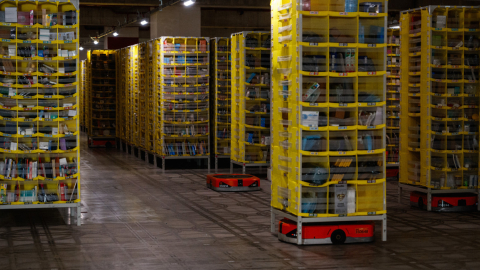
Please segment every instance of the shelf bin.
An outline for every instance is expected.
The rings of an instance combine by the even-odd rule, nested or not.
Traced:
[[[384,80],[382,76],[374,76],[370,77],[358,77],[358,103],[376,103],[385,101],[385,98],[383,88]]]
[[[356,103],[356,92],[357,78],[343,78],[329,77],[329,103],[340,103],[342,104],[347,103]]]

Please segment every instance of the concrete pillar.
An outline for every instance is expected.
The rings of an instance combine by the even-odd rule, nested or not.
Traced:
[[[117,36],[120,37],[130,37],[139,38],[139,27],[124,27],[126,28],[122,28],[117,31],[119,35]],[[108,48],[108,37],[114,37],[113,34],[111,34],[104,38],[104,49],[107,50]],[[109,27],[104,27],[104,31],[109,31],[113,28]]]
[[[201,9],[199,5],[195,4],[191,6],[187,7],[181,4],[168,7],[151,15],[150,20],[150,38],[153,39],[162,36],[182,36],[201,37]]]

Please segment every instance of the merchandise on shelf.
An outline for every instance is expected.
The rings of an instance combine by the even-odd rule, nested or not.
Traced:
[[[1,1],[0,9],[0,36],[0,111],[0,209],[41,208],[44,203],[46,208],[77,208],[77,214],[80,208],[79,129],[79,92],[77,91],[79,83],[78,42],[79,29],[77,8],[70,2]]]
[[[401,17],[402,28],[401,33],[402,92],[401,111],[401,133],[400,165],[402,169],[400,176],[401,183],[441,190],[462,189],[467,192],[473,192],[478,189],[479,127],[479,94],[480,14],[478,8],[464,7],[430,6],[402,12]]]
[[[270,32],[242,32],[231,35],[231,56],[232,62],[231,71],[232,86],[231,95],[231,162],[241,164],[248,164],[251,166],[268,166],[270,163],[270,146],[271,142],[270,127],[271,119],[270,115],[271,97],[270,91],[271,79],[270,64],[271,66],[271,37]]]
[[[386,78],[387,48],[386,39],[387,1],[369,2],[365,1],[273,0],[272,5],[272,88],[272,165],[272,212],[288,217],[293,216],[305,226],[309,222],[318,222],[364,220],[386,220],[385,194],[386,190]],[[305,244],[300,233],[294,243]]]
[[[88,78],[86,82],[88,110],[88,118],[86,118],[86,123],[88,131],[89,146],[103,146],[107,143],[114,145],[116,136],[116,128],[117,100],[116,93],[117,89],[116,58],[116,51],[108,50],[96,50],[88,52],[88,59],[86,65],[86,71],[88,74]]]

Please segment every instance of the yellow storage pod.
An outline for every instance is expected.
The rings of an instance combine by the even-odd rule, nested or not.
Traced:
[[[161,94],[160,110],[162,110],[161,121],[161,149],[163,166],[165,170],[165,159],[206,159],[210,169],[210,146],[209,85],[210,63],[209,38],[179,37],[160,37],[160,44]]]
[[[345,5],[345,1],[308,1],[274,0],[270,3],[272,7],[272,136],[272,214],[289,218],[298,222],[297,232],[298,244],[302,244],[300,227],[305,223],[314,222],[383,220],[383,240],[386,240],[386,205],[385,201],[386,161],[386,133],[387,99],[386,90],[387,68],[387,1],[378,1],[374,9],[367,8],[361,0],[355,6]]]
[[[479,48],[478,41],[480,34],[480,20],[478,7],[444,6],[429,6],[401,12],[401,60],[403,72],[401,78],[402,83],[401,120],[401,137],[400,164],[402,171],[400,178],[400,188],[414,189],[428,193],[429,197],[434,193],[478,192],[478,188],[479,90]],[[427,208],[431,210],[430,199]]]
[[[7,14],[4,22],[0,23],[2,31],[0,52],[3,66],[0,83],[0,120],[2,143],[0,150],[0,165],[3,169],[0,175],[0,209],[53,208],[71,208],[76,211],[77,225],[80,225],[80,128],[80,106],[79,102],[80,68],[78,57],[79,21],[78,5],[65,1],[1,1],[0,10]],[[12,12],[23,19],[18,21],[17,17],[11,18]]]
[[[105,146],[105,142],[110,144],[114,143],[117,136],[116,132],[117,96],[116,98],[117,86],[116,61],[116,51],[110,50],[96,50],[88,52],[87,68],[88,72],[88,79],[86,83],[88,91],[88,97],[86,100],[88,104],[88,112],[86,120],[88,135],[88,147]],[[112,147],[116,146],[113,144]]]
[[[231,71],[232,85],[231,108],[231,172],[233,169],[233,164],[241,165],[245,174],[245,167],[268,167],[270,164],[270,149],[271,139],[270,130],[271,118],[270,114],[271,102],[271,73],[270,69],[271,61],[271,36],[270,32],[239,32],[231,35],[231,56],[232,60]]]

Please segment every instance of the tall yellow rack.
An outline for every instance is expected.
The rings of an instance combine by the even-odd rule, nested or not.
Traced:
[[[215,158],[215,170],[217,173],[218,167],[218,158],[230,158],[231,110],[231,39],[224,37],[218,37],[211,40],[211,53],[215,54],[213,58],[212,56],[213,64],[211,67],[213,71],[212,82],[213,86],[210,88],[215,90],[211,94],[214,103],[212,122],[213,141]]]
[[[275,232],[275,216],[285,217],[298,223],[296,238],[289,238],[279,233],[279,239],[301,245],[326,243],[319,239],[303,239],[302,226],[312,222],[344,222],[382,220],[382,239],[386,241],[386,148],[385,144],[386,128],[386,53],[387,1],[376,1],[374,11],[364,10],[364,1],[358,1],[358,6],[350,6],[346,10],[344,1],[308,1],[272,0],[272,99],[272,189],[272,232]]]
[[[145,158],[148,162],[150,158],[149,154],[154,156],[155,152],[154,136],[155,134],[155,113],[156,109],[154,96],[155,98],[156,82],[155,69],[157,65],[156,56],[156,40],[152,40],[147,42],[146,69],[145,67],[146,72],[147,86],[145,95],[146,101],[146,121],[145,126],[146,130],[145,137]]]
[[[146,89],[148,85],[147,76],[147,43],[139,43],[138,46],[139,51],[138,74],[138,89],[137,120],[137,139],[136,144],[140,150],[144,150],[146,145],[145,143],[146,139],[147,125],[147,100]]]
[[[120,132],[120,147],[122,150],[124,146],[128,153],[138,155],[138,150],[141,146],[142,141],[140,129],[141,107],[141,99],[143,96],[140,92],[141,89],[140,84],[145,84],[144,82],[140,83],[140,78],[145,76],[144,71],[142,74],[139,69],[142,61],[140,53],[141,49],[140,43],[121,49],[117,52],[119,56],[119,60],[117,63],[117,68],[120,72],[117,72],[117,80],[120,85],[117,91],[119,98],[117,104],[119,119],[118,123]]]
[[[400,28],[399,24],[394,26],[389,26],[387,33],[387,116],[386,114],[387,122],[387,144],[386,142],[387,149],[387,167],[392,168],[398,168],[399,164],[399,156],[400,110],[400,86],[401,88],[400,79]]]
[[[117,112],[116,105],[117,78],[116,69],[116,51],[110,50],[94,50],[87,53],[87,67],[89,74],[89,78],[86,83],[88,91],[88,96],[86,100],[88,104],[88,114],[85,120],[88,128],[88,143],[89,147],[107,146],[112,147],[116,145],[115,141],[116,137],[116,116]]]
[[[479,123],[479,87],[480,67],[479,63],[480,51],[479,41],[480,31],[480,12],[478,7],[436,6],[429,6],[401,12],[401,49],[402,77],[401,125],[400,164],[402,171],[400,175],[399,194],[404,189],[419,191],[427,194],[427,201],[421,204],[427,206],[427,210],[432,210],[432,194],[447,193],[478,193]]]
[[[165,160],[170,159],[206,159],[208,163],[208,169],[210,169],[210,132],[209,99],[209,85],[210,63],[209,38],[181,37],[160,37],[161,95],[160,109],[162,110],[160,126],[161,132],[161,146],[160,150],[162,154],[162,167],[165,171]]]
[[[160,39],[156,39],[154,42],[155,49],[153,57],[155,60],[155,64],[153,69],[155,82],[154,85],[154,96],[152,100],[154,108],[154,132],[153,134],[154,138],[154,142],[155,154],[159,157],[163,157],[163,153],[162,128],[162,116],[163,112],[162,105],[162,66],[160,62],[162,54],[162,43]],[[157,165],[157,159],[155,156],[154,164]]]
[[[78,86],[80,81],[78,56],[79,16],[78,5],[65,1],[60,2],[54,1],[45,2],[35,1],[0,1],[0,11],[7,13],[4,21],[0,22],[1,34],[1,55],[3,68],[0,75],[0,120],[2,147],[0,151],[0,209],[55,208],[70,208],[76,212],[77,225],[80,225],[80,148],[78,105],[79,101]]]
[[[231,78],[232,82],[231,87],[231,168],[231,173],[233,173],[233,163],[242,166],[244,174],[247,167],[266,167],[270,166],[270,144],[271,140],[270,131],[270,125],[271,121],[270,112],[270,88],[271,74],[270,70],[271,60],[271,41],[270,32],[239,32],[231,35]]]

